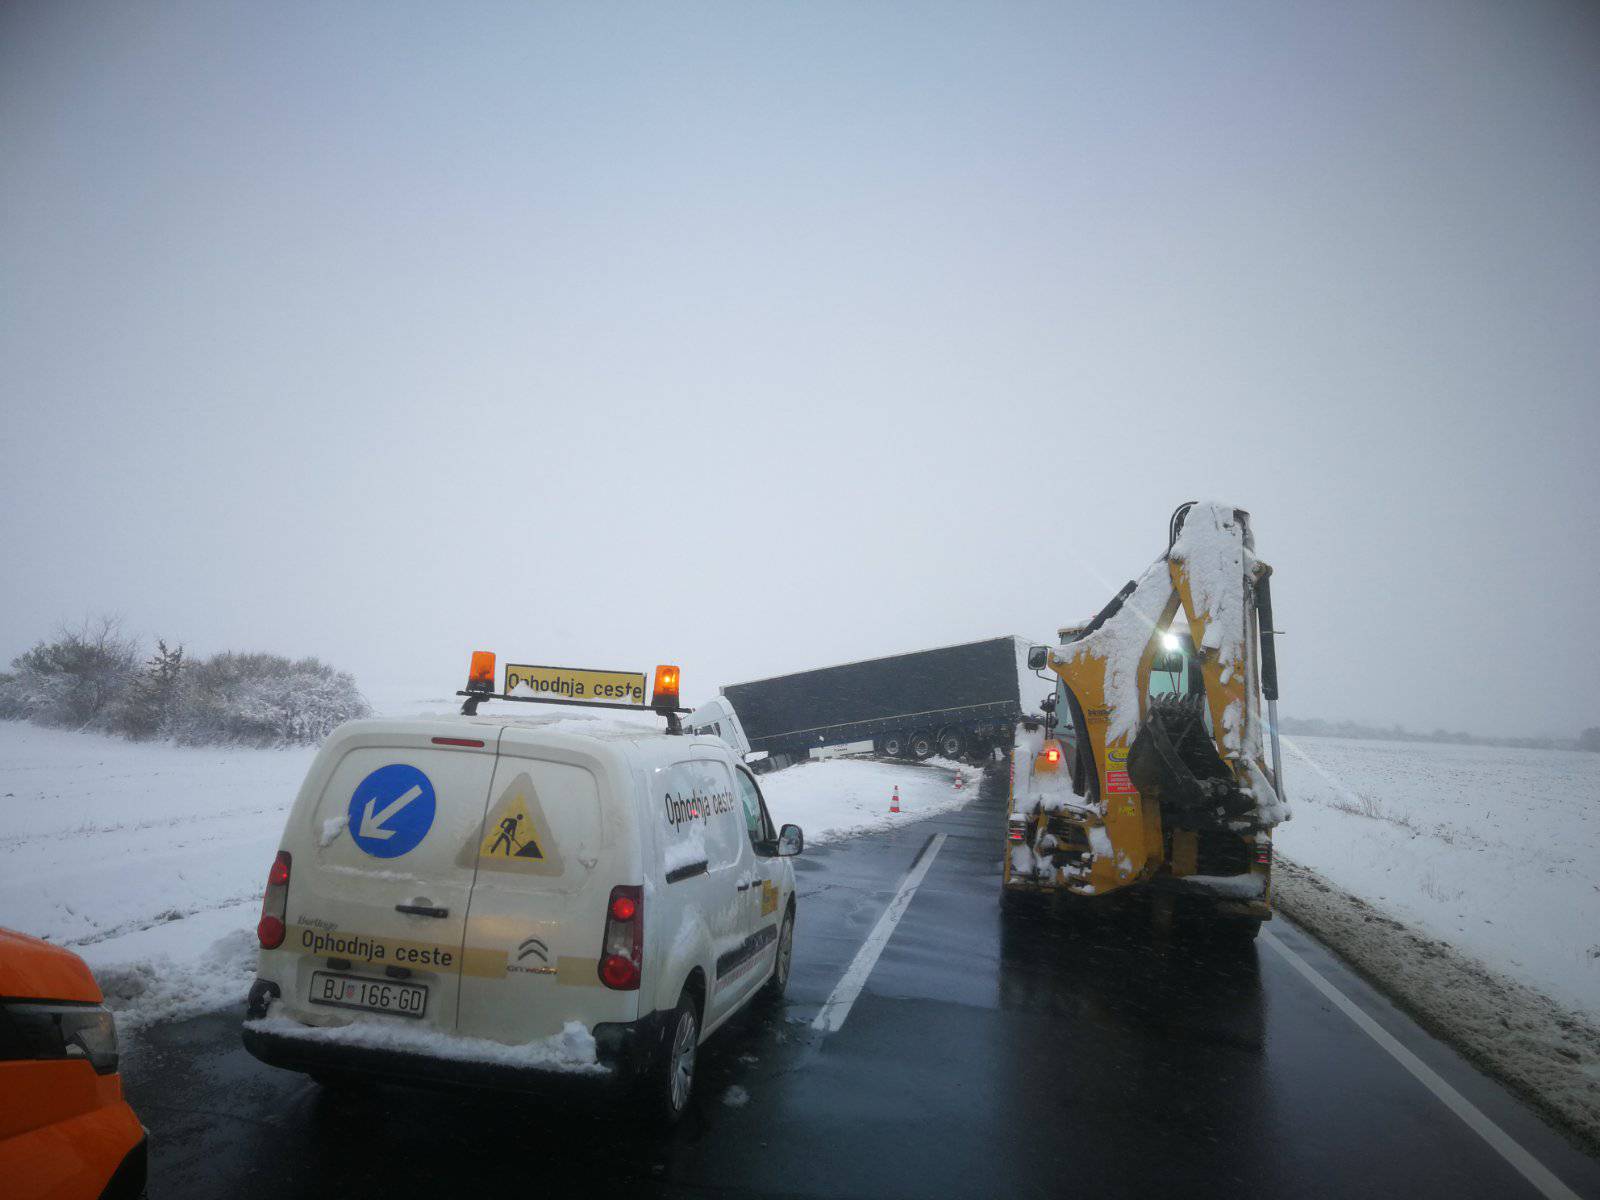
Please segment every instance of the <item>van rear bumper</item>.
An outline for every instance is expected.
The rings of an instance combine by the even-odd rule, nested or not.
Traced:
[[[605,1071],[572,1071],[559,1068],[461,1059],[397,1049],[314,1040],[252,1027],[247,1021],[240,1031],[243,1045],[250,1054],[267,1065],[310,1074],[356,1075],[405,1082],[531,1093],[570,1089],[603,1092],[629,1086],[654,1060],[664,1042],[667,1014],[655,1013],[639,1021],[595,1025],[596,1058]]]

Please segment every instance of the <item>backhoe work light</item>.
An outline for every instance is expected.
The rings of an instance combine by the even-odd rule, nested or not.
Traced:
[[[673,709],[677,708],[679,703],[680,671],[676,665],[657,665],[654,677],[651,707],[658,709],[666,708]]]
[[[472,653],[466,690],[470,693],[483,694],[493,694],[496,663],[494,652],[480,650]]]

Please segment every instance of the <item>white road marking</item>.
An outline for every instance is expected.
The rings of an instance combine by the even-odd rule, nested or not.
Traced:
[[[908,871],[893,897],[813,1022],[813,1028],[821,1032],[834,1032],[841,1028],[882,952],[946,838],[946,833],[938,833]]]
[[[1578,1196],[1531,1154],[1333,985],[1301,956],[1268,930],[1262,930],[1261,938],[1354,1023],[1481,1137],[1543,1196],[1551,1200],[1579,1200]]]

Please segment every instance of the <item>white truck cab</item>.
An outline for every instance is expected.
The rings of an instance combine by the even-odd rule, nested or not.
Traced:
[[[704,702],[694,709],[688,719],[689,732],[700,735],[719,737],[727,743],[741,759],[749,759],[751,748],[735,711],[725,697],[718,695]]]
[[[793,856],[804,847],[798,826],[775,827],[753,776],[723,740],[562,713],[557,715],[356,721],[339,728],[321,748],[294,803],[269,880],[259,929],[260,963],[243,1031],[246,1048],[264,1062],[338,1081],[363,1074],[538,1089],[555,1072],[605,1074],[638,1084],[660,1117],[674,1121],[688,1103],[698,1045],[762,990],[781,995],[788,978],[795,914]]]

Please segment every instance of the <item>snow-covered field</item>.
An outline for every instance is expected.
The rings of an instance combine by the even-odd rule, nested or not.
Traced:
[[[244,994],[253,976],[256,920],[267,870],[273,860],[288,810],[315,750],[204,750],[45,729],[19,722],[0,721],[0,924],[72,947],[89,962],[107,995],[133,1025],[228,1004]],[[965,802],[975,792],[979,772],[966,767],[966,790],[952,787],[955,764],[916,767],[843,759],[809,764],[761,778],[775,821],[799,823],[812,844],[922,818]],[[385,704],[393,715],[414,715],[419,705]],[[900,787],[901,814],[887,812],[894,785]]]
[[[1332,883],[1456,949],[1580,1012],[1600,1017],[1600,754],[1302,737],[1285,742],[1285,777],[1294,817],[1275,834],[1281,855],[1311,868]]]

